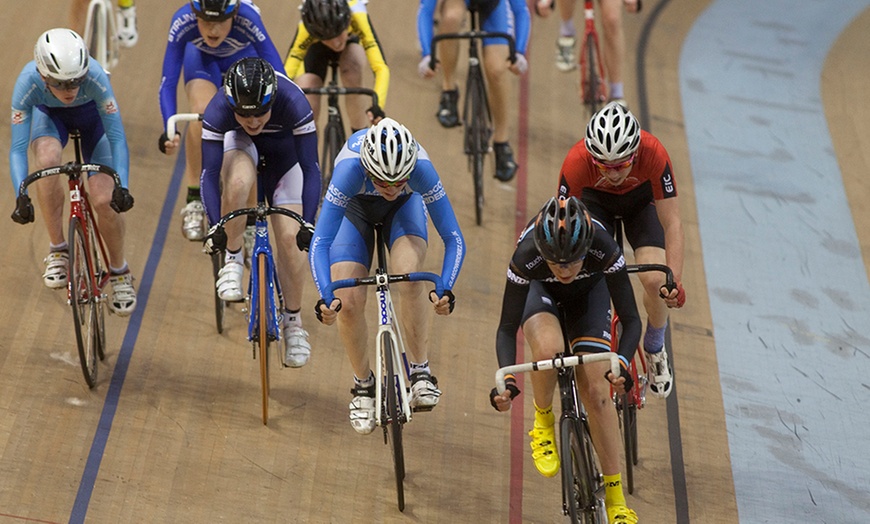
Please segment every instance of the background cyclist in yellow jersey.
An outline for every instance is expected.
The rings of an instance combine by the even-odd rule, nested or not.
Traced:
[[[125,47],[132,47],[138,42],[138,35],[136,23],[136,17],[135,0],[117,0],[118,11],[116,12],[117,20],[117,29],[120,44]],[[73,0],[70,2],[69,15],[69,27],[80,34],[84,34],[87,11],[90,0]]]
[[[363,87],[362,73],[367,59],[374,74],[374,89],[378,96],[379,106],[366,107],[368,103],[366,95],[351,95],[346,98],[346,110],[353,131],[368,127],[384,116],[382,109],[385,105],[390,76],[390,71],[365,6],[367,0],[304,0],[301,6],[301,20],[285,62],[285,71],[302,88],[318,88],[324,86],[329,62],[334,59],[338,60],[340,77],[343,87]],[[320,95],[307,95],[316,119],[319,113]]]

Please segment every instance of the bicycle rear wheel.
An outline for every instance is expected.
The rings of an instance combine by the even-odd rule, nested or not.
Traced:
[[[322,185],[321,194],[321,200],[325,195],[333,173],[335,160],[339,153],[345,141],[343,125],[340,121],[328,120],[324,134],[324,144],[322,153],[321,164]]]
[[[403,414],[400,403],[400,394],[396,376],[396,364],[393,353],[392,340],[388,333],[382,333],[382,345],[385,357],[384,384],[385,390],[387,422],[385,428],[386,436],[391,445],[396,482],[398,509],[403,512],[405,505],[403,483],[405,472],[402,435]]]
[[[479,67],[469,71],[468,80],[468,94],[466,98],[463,118],[466,123],[466,153],[469,154],[473,178],[475,205],[475,217],[477,225],[481,225],[484,202],[484,160],[489,148],[490,122],[490,116],[483,77]]]
[[[93,285],[93,271],[90,259],[83,225],[77,217],[71,217],[69,225],[70,255],[68,276],[69,280],[69,302],[72,308],[78,352],[82,371],[87,384],[91,388],[95,387],[97,378],[97,363],[99,348],[101,341],[101,316],[98,311],[99,303]]]
[[[268,309],[267,294],[270,292],[266,269],[266,253],[260,253],[257,257],[257,272],[258,298],[257,302],[258,328],[257,345],[261,382],[262,404],[262,416],[263,424],[266,425],[268,421],[269,397],[270,389],[269,360],[269,338],[268,323],[270,316]]]
[[[583,67],[584,69],[584,98],[583,103],[587,107],[590,118],[601,107],[603,100],[603,79],[600,74],[600,69],[598,47],[598,42],[594,34],[586,34],[586,39],[584,47],[585,54]]]
[[[219,251],[211,254],[211,258],[213,269],[213,273],[215,284],[213,288],[214,294],[215,316],[217,333],[222,334],[223,328],[223,323],[226,303],[219,297],[216,284],[219,278],[219,273],[223,266],[224,254]]]
[[[580,421],[570,418],[560,420],[561,468],[562,472],[563,502],[565,513],[569,516],[571,523],[597,524],[601,521],[603,502],[596,497],[596,474],[591,451],[588,446],[589,437]]]

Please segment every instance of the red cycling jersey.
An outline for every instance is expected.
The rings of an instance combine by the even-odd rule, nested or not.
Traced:
[[[623,195],[641,186],[649,180],[655,201],[677,196],[676,183],[672,172],[670,158],[663,145],[654,135],[642,130],[640,142],[629,176],[618,186],[612,186],[592,161],[592,157],[585,146],[585,140],[578,141],[569,151],[562,165],[559,183],[559,195],[563,197],[574,196],[581,198],[583,189],[587,188],[616,195]]]

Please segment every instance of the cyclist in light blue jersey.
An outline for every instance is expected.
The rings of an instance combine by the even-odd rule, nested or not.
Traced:
[[[247,56],[229,67],[224,87],[209,103],[203,115],[202,156],[203,160],[202,195],[210,224],[216,223],[221,215],[246,206],[247,200],[259,177],[263,177],[264,197],[269,204],[288,208],[300,214],[311,224],[314,220],[321,191],[321,175],[317,161],[318,144],[311,107],[301,89],[282,74],[277,74],[266,60]],[[279,216],[272,224],[279,278],[288,310],[284,312],[285,364],[291,367],[302,367],[310,357],[308,334],[303,328],[300,314],[303,285],[307,278],[308,266],[305,254],[296,249],[299,224]],[[242,280],[244,270],[242,230],[244,225],[235,220],[226,224],[227,246],[225,264],[218,275],[217,292],[222,300],[238,301],[243,299]],[[263,167],[257,170],[262,157]]]
[[[480,31],[510,33],[515,39],[517,56],[514,64],[509,63],[509,47],[503,38],[483,38],[483,62],[493,120],[493,148],[496,156],[495,177],[504,182],[510,181],[518,170],[509,141],[508,110],[510,102],[509,92],[510,88],[504,74],[508,70],[518,75],[526,72],[528,65],[525,57],[530,31],[530,16],[525,0],[421,0],[417,20],[418,36],[423,58],[418,66],[418,73],[425,78],[431,78],[436,74],[430,67],[436,8],[439,16],[438,33],[454,33],[460,31],[469,9],[473,8],[479,13]],[[442,67],[442,90],[437,117],[443,127],[453,127],[461,124],[458,110],[459,88],[455,77],[459,50],[459,41],[451,39],[440,42],[438,51],[439,61]]]
[[[466,250],[464,239],[440,178],[426,152],[403,125],[386,117],[377,124],[352,135],[337,157],[332,178],[324,199],[312,241],[309,256],[314,281],[321,298],[314,308],[319,319],[328,326],[338,321],[339,333],[354,371],[353,399],[349,406],[351,424],[358,433],[370,434],[375,428],[375,380],[366,351],[368,342],[365,313],[366,293],[364,287],[348,288],[332,291],[332,280],[363,277],[369,275],[374,245],[374,225],[381,223],[390,254],[392,273],[402,274],[421,270],[427,249],[427,213],[445,245],[441,274],[445,292],[440,298],[430,293],[436,314],[447,315],[452,311],[455,300],[451,291],[458,277]],[[418,282],[399,285],[401,319],[410,362],[411,406],[423,410],[434,408],[441,394],[436,379],[430,372],[427,346],[432,317],[426,313],[424,284]]]
[[[84,161],[110,166],[117,171],[124,188],[128,187],[129,161],[128,146],[117,103],[108,77],[100,64],[90,58],[84,40],[71,29],[58,28],[47,31],[40,36],[34,49],[34,60],[25,65],[16,82],[12,98],[10,172],[15,194],[28,174],[28,145],[34,157],[36,170],[62,165],[62,151],[69,139],[69,131],[77,129],[81,132]],[[114,186],[113,178],[98,172],[90,175],[88,183],[91,201],[99,218],[99,226],[107,248],[111,273],[112,297],[109,303],[110,309],[120,316],[129,316],[136,307],[136,295],[124,251],[125,220],[111,208]],[[66,194],[64,183],[59,177],[50,177],[35,182],[38,202],[49,235],[50,253],[45,259],[44,284],[50,288],[58,289],[67,287],[69,265],[69,252],[63,229]],[[23,216],[17,208],[12,218],[18,223],[33,221],[33,215]]]
[[[165,131],[167,119],[177,112],[177,85],[183,68],[185,89],[190,112],[201,113],[222,84],[222,76],[232,64],[241,58],[255,56],[266,59],[278,73],[284,73],[283,62],[265,27],[258,8],[249,0],[190,0],[173,14],[170,24],[159,92],[159,100],[164,126],[158,144],[163,153],[172,154],[180,144],[180,135],[166,138]],[[188,240],[197,241],[202,239],[206,230],[205,215],[200,195],[201,158],[200,154],[202,129],[200,123],[191,123],[186,134],[186,154],[185,177],[188,187],[187,204],[182,210],[182,232]]]

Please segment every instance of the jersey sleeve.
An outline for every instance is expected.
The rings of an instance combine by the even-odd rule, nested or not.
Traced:
[[[304,59],[310,46],[314,41],[301,21],[297,26],[297,30],[284,62],[286,73],[290,79],[294,79],[304,73]]]
[[[94,100],[112,151],[112,168],[117,171],[123,187],[129,187],[129,169],[130,161],[128,145],[118,105],[109,79],[102,66],[92,60],[89,72],[89,80],[82,86],[86,94]]]
[[[517,343],[517,335],[529,290],[530,281],[516,271],[512,260],[507,272],[499,323],[496,335],[496,352],[499,368],[516,363]]]
[[[378,104],[381,108],[385,108],[390,78],[390,70],[386,62],[383,50],[371,24],[370,17],[366,11],[360,11],[353,14],[351,21],[351,31],[358,36],[365,52],[370,66],[374,74],[374,89],[378,96]]]
[[[264,59],[270,63],[276,72],[285,75],[286,73],[284,63],[273,41],[269,36],[261,17],[257,13],[251,16],[251,21],[256,25],[258,32],[263,37],[254,39],[253,43],[259,57]]]
[[[164,130],[168,118],[177,112],[177,90],[183,64],[185,46],[198,30],[194,21],[191,27],[191,21],[186,21],[185,10],[192,16],[187,5],[174,12],[167,38],[167,45],[164,56],[162,68],[162,74],[158,92],[159,103],[163,120]]]
[[[421,0],[417,18],[417,30],[419,42],[421,49],[421,57],[431,56],[431,44],[434,33],[434,17],[437,0]]]
[[[516,52],[521,54],[526,55],[531,26],[531,17],[526,0],[510,0],[510,7],[513,17],[513,31],[514,35]]]
[[[28,147],[30,139],[32,116],[32,112],[37,100],[38,87],[28,65],[22,71],[16,81],[13,92],[11,112],[11,140],[9,154],[11,180],[13,185],[14,194],[18,196],[18,188],[28,174]]]

